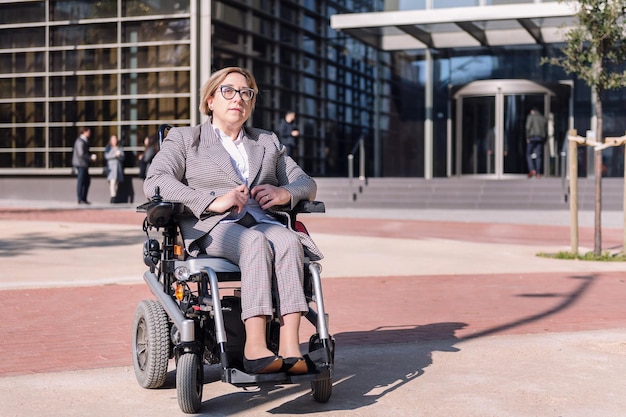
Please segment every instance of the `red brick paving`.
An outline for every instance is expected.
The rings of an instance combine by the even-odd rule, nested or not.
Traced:
[[[624,273],[600,273],[577,276],[566,273],[513,274],[336,278],[324,280],[324,294],[332,332],[340,346],[400,342],[447,338],[459,340],[492,335],[605,329],[625,327],[626,305],[623,301],[626,286]],[[15,290],[1,291],[0,315],[3,319],[0,331],[0,376],[131,365],[130,337],[134,310],[140,299],[153,298],[144,284],[89,287]],[[558,227],[391,220],[367,221],[367,227],[362,226],[366,220],[311,217],[305,221],[311,232],[412,238],[431,237],[480,242],[535,243],[538,236],[547,244],[568,244],[569,228]],[[46,211],[0,210],[0,219],[104,222],[122,224],[140,224],[144,216],[130,211],[108,210],[74,210]],[[621,230],[610,230],[603,233],[606,242],[620,242]],[[303,335],[310,335],[312,327],[303,325]]]
[[[340,346],[400,342],[449,338],[466,339],[490,335],[609,329],[623,327],[626,319],[626,306],[623,301],[626,285],[623,273],[606,273],[582,276],[551,274],[515,274],[335,278],[324,281],[324,294],[332,332]],[[2,325],[0,345],[0,375],[10,375],[131,365],[130,342],[134,309],[140,300],[153,297],[144,284],[111,286],[0,291],[3,301],[0,305],[0,315],[5,318]],[[311,332],[312,326],[303,325],[303,341]]]
[[[449,239],[472,242],[523,244],[535,245],[539,242],[548,245],[569,245],[570,231],[568,226],[531,226],[515,224],[477,223],[442,221],[403,220],[379,220],[375,222],[354,218],[335,218],[304,215],[300,217],[306,224],[310,233],[322,233],[363,236],[418,239],[429,238]],[[85,209],[74,210],[56,209],[52,210],[0,208],[0,220],[58,221],[77,222],[142,225],[144,215],[131,210]],[[602,234],[604,248],[612,248],[621,247],[623,235],[621,230],[604,228]],[[581,227],[579,231],[579,242],[581,246],[593,247],[593,227]]]

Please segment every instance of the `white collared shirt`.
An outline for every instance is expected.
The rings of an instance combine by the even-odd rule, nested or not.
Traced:
[[[228,136],[217,128],[213,127],[219,136],[222,145],[230,155],[233,166],[238,175],[244,184],[248,187],[249,167],[249,163],[248,156],[243,143],[243,130],[240,131],[237,137],[234,141]],[[244,217],[246,213],[250,213],[258,223],[270,223],[284,226],[283,224],[270,215],[260,207],[259,203],[250,196],[249,196],[247,204],[240,213],[232,212],[221,221],[224,222],[235,222]]]

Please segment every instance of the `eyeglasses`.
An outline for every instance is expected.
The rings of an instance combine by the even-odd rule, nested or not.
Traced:
[[[221,93],[224,99],[229,100],[233,99],[238,92],[243,101],[249,101],[253,99],[255,93],[253,89],[249,88],[243,88],[238,90],[230,86],[221,85],[219,88]]]

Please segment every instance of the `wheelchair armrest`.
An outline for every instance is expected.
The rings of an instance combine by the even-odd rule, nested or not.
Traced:
[[[137,212],[146,213],[146,218],[149,224],[156,227],[163,227],[170,223],[173,217],[180,217],[186,215],[191,215],[190,211],[183,203],[166,201],[157,201],[151,200],[135,208]],[[325,213],[325,207],[324,202],[304,200],[298,203],[291,212],[292,214],[307,213]]]
[[[179,216],[185,213],[186,208],[181,202],[157,201],[149,201],[137,207],[135,211],[139,212],[146,213],[146,219],[149,224],[156,227],[163,227],[169,224],[173,217]]]
[[[320,201],[315,201],[303,200],[298,202],[296,206],[290,211],[295,214],[302,213],[325,213],[325,207],[324,203]]]

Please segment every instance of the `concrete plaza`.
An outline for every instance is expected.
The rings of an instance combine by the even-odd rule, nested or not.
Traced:
[[[201,415],[214,416],[306,415],[351,416],[621,416],[626,405],[626,387],[620,381],[626,373],[626,316],[624,264],[616,262],[586,262],[536,257],[539,252],[552,253],[569,248],[568,212],[548,212],[441,210],[334,210],[324,215],[303,215],[302,219],[326,256],[323,262],[324,294],[337,347],[333,394],[328,404],[318,404],[311,399],[308,386],[295,385],[257,390],[243,390],[220,382],[218,370],[207,366]],[[136,383],[131,363],[130,338],[133,313],[138,301],[152,297],[143,281],[141,216],[130,206],[79,208],[66,203],[0,201],[0,285],[2,325],[0,331],[0,397],[3,416],[180,416],[172,372],[164,389],[144,390]],[[610,212],[603,216],[603,247],[613,252],[622,249],[622,213]],[[581,252],[593,246],[592,213],[581,213]],[[303,342],[313,330],[306,324],[301,331]]]

